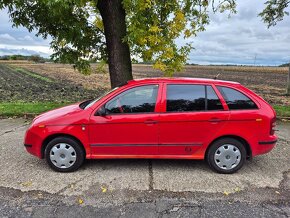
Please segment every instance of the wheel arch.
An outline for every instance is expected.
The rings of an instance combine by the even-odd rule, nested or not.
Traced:
[[[84,152],[85,157],[86,155],[86,150],[82,142],[76,137],[69,134],[60,133],[58,134],[53,134],[48,136],[43,140],[41,150],[41,158],[44,158],[44,155],[45,149],[49,142],[54,139],[58,137],[65,137],[70,138],[74,140],[80,144]]]
[[[209,149],[212,145],[212,144],[221,139],[228,138],[232,138],[237,140],[241,142],[245,147],[247,155],[247,159],[251,159],[252,157],[252,151],[249,143],[248,142],[248,141],[241,137],[236,135],[224,135],[222,136],[221,136],[215,139],[211,142],[207,148],[205,153],[205,157],[207,157],[207,152],[208,154]]]

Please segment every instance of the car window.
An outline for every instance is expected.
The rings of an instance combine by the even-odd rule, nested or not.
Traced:
[[[207,102],[206,109],[209,110],[223,110],[223,107],[221,102],[217,95],[212,87],[213,86],[206,86],[207,88]]]
[[[155,108],[157,95],[158,91],[158,85],[148,85],[146,86],[142,86],[134,88],[133,88],[122,93],[114,98],[108,102],[105,106],[107,113],[111,114],[130,113],[143,113],[154,112]]]
[[[205,110],[205,86],[203,85],[167,85],[167,111],[169,112],[182,111],[200,111]]]
[[[229,109],[233,110],[244,109],[256,109],[258,108],[256,104],[248,97],[242,93],[234,89],[226,87],[218,86],[217,87],[219,91],[220,91],[226,102],[229,108]]]

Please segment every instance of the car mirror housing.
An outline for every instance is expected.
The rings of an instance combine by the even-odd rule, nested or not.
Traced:
[[[105,106],[100,107],[96,112],[95,115],[98,116],[106,116],[107,112],[106,114],[106,110]]]

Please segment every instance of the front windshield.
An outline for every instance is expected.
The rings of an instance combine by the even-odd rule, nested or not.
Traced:
[[[86,109],[90,107],[102,98],[107,95],[111,93],[120,87],[115,87],[115,88],[107,92],[106,92],[102,95],[96,99],[91,101],[84,109]]]

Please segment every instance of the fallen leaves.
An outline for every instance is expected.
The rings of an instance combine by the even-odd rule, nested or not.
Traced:
[[[106,193],[107,192],[107,188],[105,186],[101,186],[102,193]]]
[[[80,205],[84,203],[84,200],[80,198],[79,197],[78,202]]]
[[[242,190],[238,187],[237,187],[233,190],[236,192],[240,192]]]
[[[24,187],[28,187],[32,186],[32,182],[30,181],[28,181],[26,182],[19,183],[22,184],[20,185]]]
[[[242,190],[238,187],[237,187],[232,190],[234,191],[225,191],[222,193],[226,196],[227,196],[234,193],[240,192]]]

